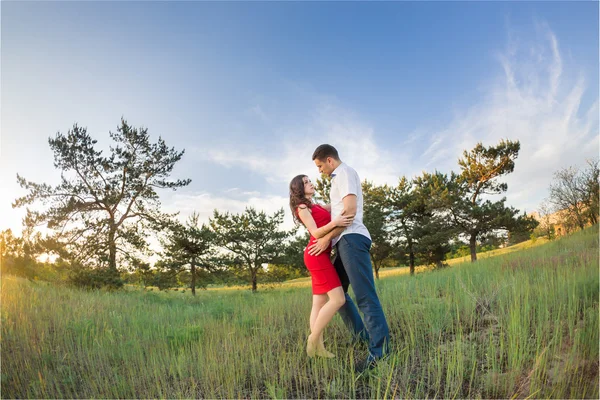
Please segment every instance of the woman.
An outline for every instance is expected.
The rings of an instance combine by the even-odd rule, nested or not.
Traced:
[[[310,256],[306,248],[304,252],[304,262],[311,275],[312,282],[313,302],[310,318],[310,326],[311,332],[308,338],[306,351],[309,357],[319,356],[331,358],[336,356],[325,349],[323,339],[323,331],[338,310],[345,302],[345,297],[340,280],[335,269],[330,260],[331,248],[317,256]],[[298,175],[290,182],[290,206],[295,223],[303,223],[311,235],[309,245],[317,239],[322,237],[335,228],[348,226],[352,224],[353,216],[341,216],[332,221],[330,211],[312,201],[315,190],[309,178],[304,175]]]

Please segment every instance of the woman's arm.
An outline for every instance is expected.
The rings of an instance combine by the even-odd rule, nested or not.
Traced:
[[[327,225],[317,228],[316,224],[312,216],[312,214],[308,209],[308,207],[301,205],[298,213],[299,217],[312,236],[318,239],[324,236],[335,228],[338,227],[344,227],[351,225],[353,220],[353,216],[340,216],[334,220],[330,221]]]

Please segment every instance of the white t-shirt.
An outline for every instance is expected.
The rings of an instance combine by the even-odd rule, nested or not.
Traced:
[[[351,194],[356,195],[357,206],[356,213],[353,223],[349,226],[336,238],[331,241],[334,246],[340,238],[346,234],[353,233],[362,234],[371,240],[368,230],[363,223],[363,200],[362,189],[360,179],[356,171],[345,163],[341,163],[332,173],[331,188],[330,194],[331,212],[332,220],[340,215],[344,207],[343,198]]]

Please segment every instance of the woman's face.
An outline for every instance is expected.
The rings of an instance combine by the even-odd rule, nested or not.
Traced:
[[[305,176],[304,178],[303,176],[304,188],[304,194],[308,196],[308,195],[312,195],[315,193],[315,189],[312,183],[309,178]]]

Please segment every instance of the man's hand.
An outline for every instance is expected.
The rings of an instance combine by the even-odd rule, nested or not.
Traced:
[[[330,242],[330,240],[327,236],[316,240],[317,241],[308,247],[308,251],[309,255],[313,256],[317,256],[326,251],[329,246]]]

